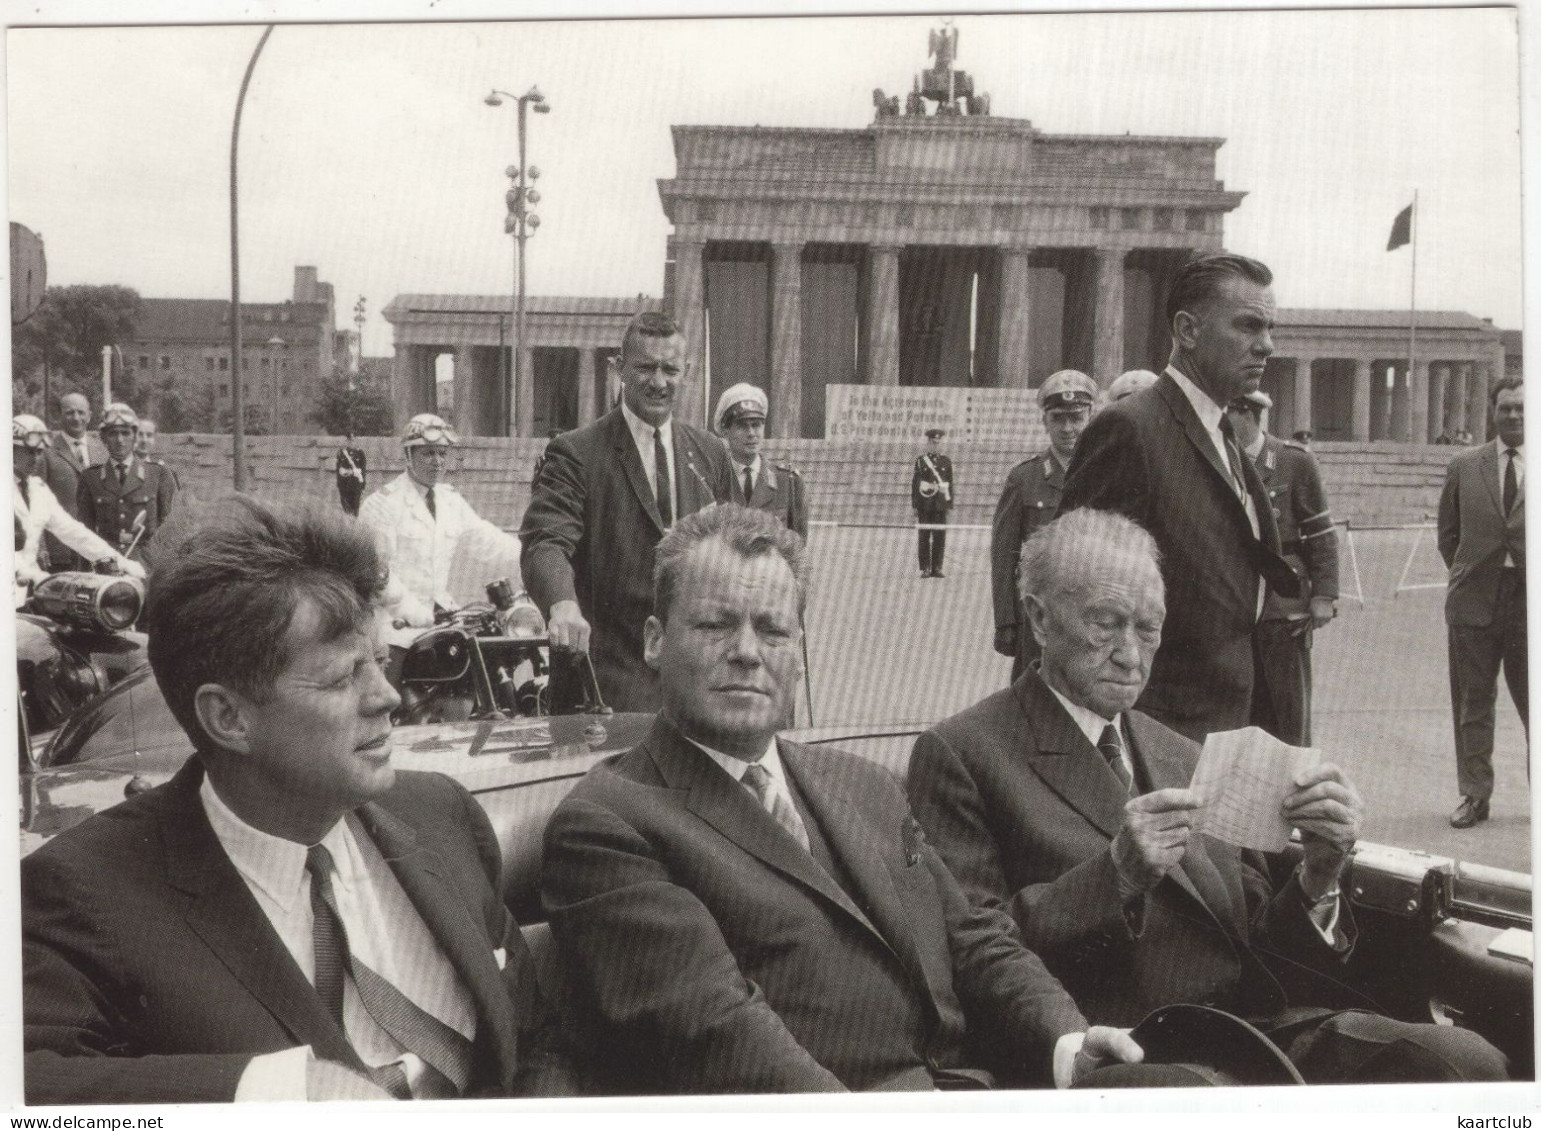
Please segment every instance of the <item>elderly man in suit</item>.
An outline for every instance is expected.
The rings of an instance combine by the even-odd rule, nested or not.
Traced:
[[[62,427],[49,437],[48,458],[41,474],[68,517],[77,518],[77,499],[80,475],[88,468],[104,461],[107,455],[99,440],[88,432],[91,415],[88,399],[80,393],[69,393],[60,398],[59,405]],[[53,571],[89,568],[89,563],[78,557],[51,533],[45,536],[40,559]]]
[[[1180,1001],[1237,1013],[1270,1035],[1307,1082],[1386,1082],[1505,1079],[1504,1057],[1471,1031],[1396,1021],[1368,1011],[1326,1009],[1348,991],[1326,979],[1348,959],[1357,935],[1338,880],[1361,827],[1363,803],[1342,769],[1326,761],[1298,774],[1279,811],[1301,834],[1304,857],[1286,882],[1275,887],[1265,858],[1194,832],[1200,799],[1189,787],[1200,747],[1135,708],[1162,639],[1165,610],[1158,551],[1151,536],[1121,515],[1082,508],[1033,535],[1023,550],[1021,590],[1043,658],[1013,685],[940,724],[917,739],[907,776],[911,802],[928,835],[976,907],[1009,911],[1026,941],[1065,984],[1093,1023],[1131,1024],[1153,1008]],[[1289,1001],[1268,962],[1291,970],[1291,985],[1309,981],[1310,1000]]]
[[[1488,818],[1494,783],[1492,760],[1497,679],[1500,667],[1528,737],[1523,387],[1519,377],[1503,377],[1490,393],[1497,436],[1492,442],[1456,455],[1450,462],[1438,512],[1437,542],[1450,574],[1445,608],[1458,780],[1462,801],[1449,820],[1453,828],[1466,829]]]
[[[384,570],[373,541],[356,523],[317,506],[281,506],[243,495],[172,524],[157,547],[143,619],[153,676],[196,753],[169,783],[125,801],[53,839],[22,862],[23,1002],[26,1095],[30,1103],[229,1101],[233,1099],[427,1098],[567,1090],[569,1076],[534,981],[530,954],[501,900],[499,847],[486,817],[464,787],[441,775],[395,770],[389,714],[399,700],[380,670],[374,609]]]
[[[1211,254],[1191,260],[1175,276],[1166,308],[1173,341],[1169,365],[1155,384],[1106,407],[1086,428],[1069,468],[1060,513],[1086,506],[1123,512],[1150,532],[1162,550],[1168,612],[1165,631],[1141,705],[1142,709],[1191,739],[1247,725],[1258,678],[1253,631],[1263,607],[1264,583],[1286,597],[1299,593],[1298,576],[1281,556],[1279,534],[1265,488],[1251,462],[1242,458],[1224,408],[1234,397],[1257,388],[1271,352],[1275,310],[1269,268],[1253,260],[1232,254]]]
[[[520,530],[524,584],[547,619],[553,647],[589,655],[603,700],[617,711],[653,711],[658,707],[657,676],[642,660],[643,626],[650,609],[654,547],[676,520],[730,497],[730,474],[724,446],[712,435],[673,417],[678,385],[690,378],[684,335],[670,316],[648,311],[633,318],[610,365],[622,388],[621,404],[594,423],[551,439]],[[553,664],[553,699],[560,705],[575,699],[575,665]]]
[[[876,764],[834,749],[815,751],[776,737],[789,718],[801,667],[798,622],[806,594],[806,565],[800,540],[762,512],[729,505],[683,519],[658,547],[655,614],[646,622],[646,658],[661,674],[662,711],[644,744],[595,768],[562,803],[547,828],[542,889],[557,943],[609,1089],[672,1092],[779,1092],[987,1087],[993,1073],[1013,1083],[1194,1082],[1183,1069],[1102,1062],[1139,1060],[1140,1050],[1124,1030],[1087,1027],[1075,1005],[996,911],[972,908],[911,817],[898,785]]]

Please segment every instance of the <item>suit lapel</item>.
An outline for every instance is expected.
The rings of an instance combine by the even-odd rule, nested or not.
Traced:
[[[333,1022],[218,842],[197,795],[204,775],[196,757],[183,766],[170,785],[166,810],[160,815],[168,885],[188,894],[187,924],[230,971],[293,1037],[297,1044],[311,1046],[317,1056],[364,1070],[341,1028]]]
[[[1174,418],[1184,432],[1189,442],[1217,477],[1226,494],[1235,505],[1235,514],[1246,524],[1245,511],[1234,489],[1232,477],[1222,453],[1218,452],[1188,398],[1169,374],[1163,373],[1156,387]]]
[[[461,899],[438,854],[418,844],[415,831],[402,820],[373,802],[359,808],[357,815],[476,1004],[478,1041],[485,1035],[496,1048],[498,1065],[511,1066],[516,1062],[516,1038],[509,1000],[485,930]]]
[[[686,791],[686,807],[723,836],[770,867],[824,897],[870,928],[871,924],[837,883],[755,803],[747,791],[660,717],[645,744],[661,776],[670,787]]]
[[[1495,440],[1484,445],[1478,457],[1477,464],[1482,482],[1491,500],[1494,511],[1502,519],[1508,519],[1502,504],[1498,441]]]
[[[1124,813],[1115,778],[1104,759],[1054,697],[1035,669],[1020,677],[1012,689],[1032,736],[1027,761],[1032,770],[1068,805],[1111,839],[1123,825]]]
[[[612,446],[616,452],[618,460],[640,504],[660,535],[664,532],[664,527],[653,490],[650,484],[626,419],[621,409],[618,405],[606,418]]]

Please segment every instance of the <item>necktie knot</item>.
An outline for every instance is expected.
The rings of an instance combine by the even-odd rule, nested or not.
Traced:
[[[755,795],[763,809],[805,849],[809,849],[810,843],[806,827],[796,809],[782,791],[775,788],[771,774],[761,762],[752,762],[746,769],[742,780]]]

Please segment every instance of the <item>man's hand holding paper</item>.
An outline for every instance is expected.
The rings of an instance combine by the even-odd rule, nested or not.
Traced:
[[[1300,830],[1304,849],[1301,883],[1307,898],[1316,901],[1325,896],[1335,884],[1344,862],[1356,842],[1363,816],[1363,800],[1340,768],[1332,763],[1322,762],[1295,777],[1295,789],[1285,798],[1281,808],[1281,817],[1291,826]]]
[[[1201,800],[1193,790],[1168,788],[1141,795],[1126,803],[1124,824],[1110,846],[1123,898],[1130,898],[1151,889],[1170,871],[1179,865],[1186,852]]]

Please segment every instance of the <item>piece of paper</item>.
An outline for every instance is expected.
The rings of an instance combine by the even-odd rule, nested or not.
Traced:
[[[1294,790],[1295,776],[1322,761],[1318,749],[1289,746],[1256,726],[1211,734],[1207,738],[1190,786],[1203,803],[1194,830],[1240,847],[1269,852],[1282,851],[1289,843],[1290,827],[1281,814],[1282,801]]]

